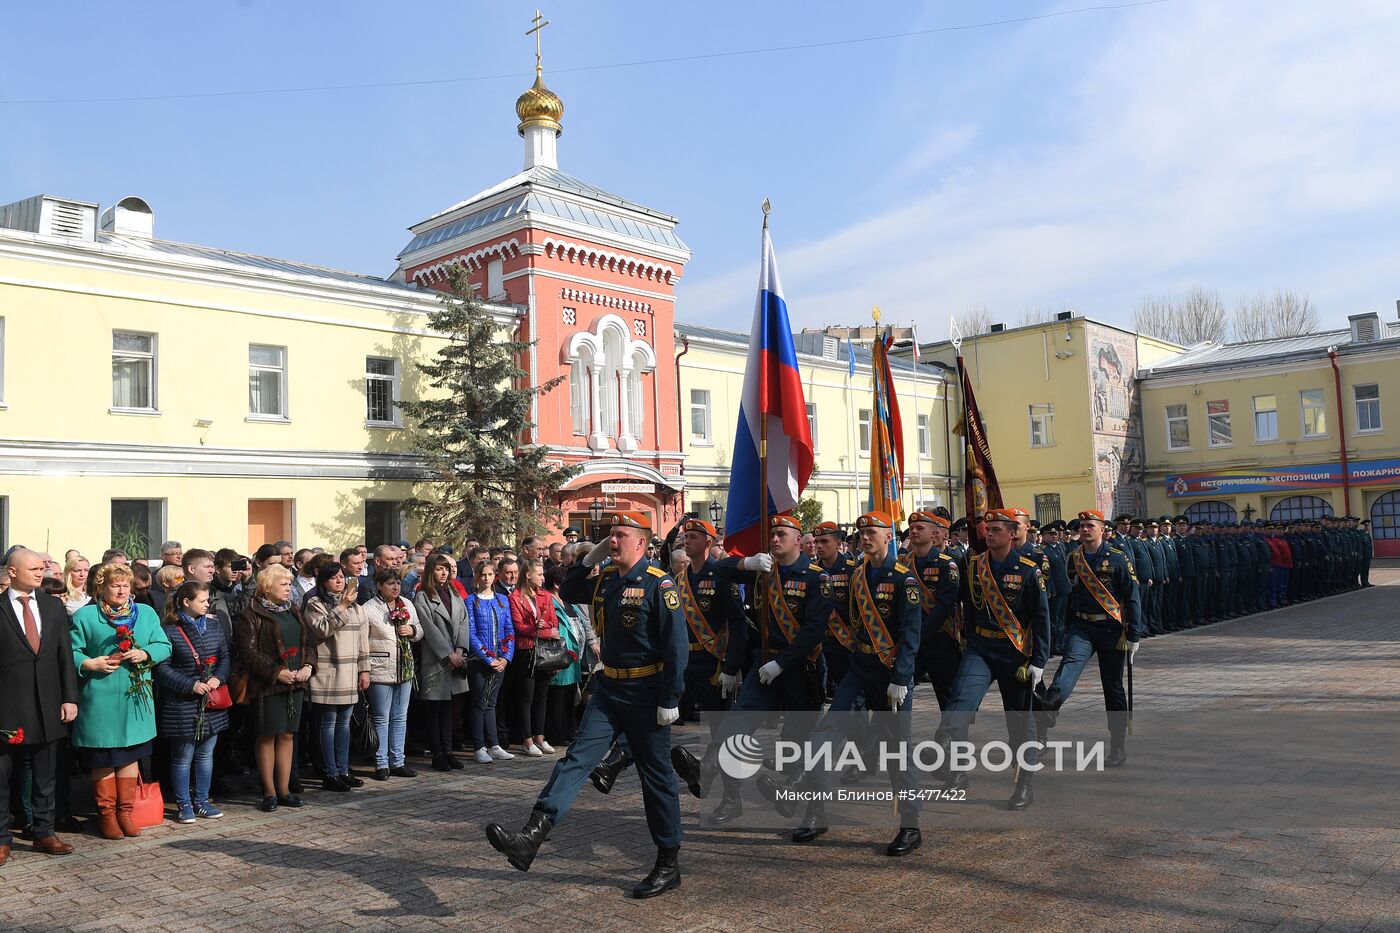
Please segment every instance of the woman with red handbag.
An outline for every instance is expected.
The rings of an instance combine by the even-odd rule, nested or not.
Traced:
[[[191,824],[198,818],[219,819],[224,813],[208,799],[214,752],[219,733],[228,728],[230,699],[226,684],[231,668],[230,651],[220,620],[208,614],[210,595],[209,585],[191,580],[180,585],[167,601],[162,626],[173,648],[170,657],[155,668],[154,675],[158,686],[157,721],[159,732],[169,743],[170,784],[176,799],[178,823]]]

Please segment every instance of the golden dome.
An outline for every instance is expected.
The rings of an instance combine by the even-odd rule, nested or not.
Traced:
[[[555,130],[556,135],[562,133],[561,121],[564,109],[561,99],[546,87],[542,79],[542,74],[537,68],[537,76],[533,85],[518,98],[516,104],[517,114],[521,121],[517,130],[523,137],[526,127],[540,126]]]

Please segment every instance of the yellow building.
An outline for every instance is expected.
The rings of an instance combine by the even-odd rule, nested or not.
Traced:
[[[871,356],[867,349],[855,345],[855,374],[850,375],[849,343],[817,331],[793,335],[815,449],[815,467],[806,494],[821,503],[823,518],[849,525],[868,508],[870,458]],[[680,393],[683,449],[686,455],[687,508],[707,516],[710,502],[727,500],[731,453],[736,429],[749,338],[746,334],[690,324],[678,324]],[[958,453],[947,426],[957,422],[957,406],[949,401],[947,380],[933,367],[915,367],[906,360],[891,359],[905,437],[905,487],[903,499],[906,510],[943,505],[957,511],[962,477],[948,475],[949,451],[956,465]]]
[[[1400,326],[1371,313],[1352,316],[1349,329],[1245,344],[1204,345],[1159,362],[1140,374],[1148,456],[1149,507],[1154,511],[1220,520],[1309,518],[1349,514],[1372,520],[1377,555],[1400,556],[1400,436],[1394,421],[1400,414]]]
[[[437,305],[435,294],[368,276],[156,239],[152,211],[141,199],[127,198],[98,217],[96,205],[40,196],[0,210],[0,539],[53,552],[75,547],[94,557],[133,527],[149,542],[153,554],[168,536],[190,545],[254,547],[280,538],[336,548],[359,542],[397,541],[407,533],[399,507],[419,472],[409,456],[393,399],[418,392],[415,361],[435,351],[440,340],[426,329],[426,312]],[[515,321],[514,309],[498,307],[503,326]]]
[[[1012,328],[994,324],[990,332],[964,338],[960,349],[986,430],[1003,499],[1008,506],[1019,506],[1043,522],[1071,515],[1088,506],[1115,513],[1145,514],[1146,507],[1143,444],[1135,381],[1139,369],[1180,351],[1177,346],[1063,311],[1055,321]],[[955,373],[957,351],[949,341],[922,345],[922,356]],[[954,382],[954,423],[962,403]]]

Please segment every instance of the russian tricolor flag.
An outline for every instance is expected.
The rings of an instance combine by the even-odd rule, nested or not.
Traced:
[[[788,315],[767,223],[763,228],[759,291],[753,320],[731,470],[725,543],[726,550],[751,555],[767,550],[767,542],[760,540],[760,494],[765,498],[769,514],[786,513],[797,504],[813,470],[814,452]],[[762,466],[761,444],[766,424],[766,476]]]

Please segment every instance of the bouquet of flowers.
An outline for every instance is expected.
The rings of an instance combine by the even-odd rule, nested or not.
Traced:
[[[296,698],[296,687],[294,686],[287,692],[287,716],[289,725],[295,716],[297,711]],[[290,669],[295,659],[299,652],[297,648],[286,648],[281,654],[281,661]]]
[[[397,635],[398,653],[397,682],[404,683],[413,680],[415,672],[410,637],[398,634],[399,627],[407,624],[410,618],[409,611],[400,598],[388,612],[387,620]]]
[[[199,695],[195,728],[195,742],[202,741],[208,694]],[[212,676],[212,672],[217,662],[217,657],[212,655],[202,659],[200,676],[201,682],[207,683]]]
[[[21,727],[13,731],[7,730],[0,730],[0,735],[5,737],[6,744],[11,745],[19,745],[24,743],[24,729]]]
[[[129,675],[130,683],[126,692],[127,696],[135,697],[138,706],[149,711],[151,707],[151,684],[145,673],[153,667],[148,658],[144,662],[132,663]],[[131,627],[125,624],[115,625],[116,646],[117,652],[122,654],[139,647],[135,642]]]

